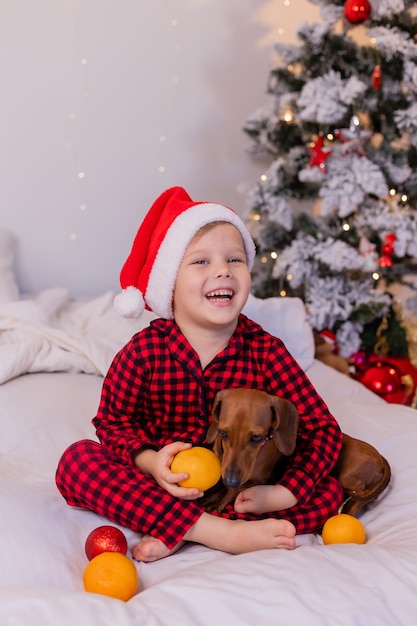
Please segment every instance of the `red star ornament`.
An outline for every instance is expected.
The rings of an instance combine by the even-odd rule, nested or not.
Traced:
[[[326,167],[325,162],[331,153],[330,148],[324,147],[324,139],[322,135],[319,135],[316,142],[311,143],[309,148],[310,160],[310,167],[318,166],[320,170],[324,173],[326,172]]]

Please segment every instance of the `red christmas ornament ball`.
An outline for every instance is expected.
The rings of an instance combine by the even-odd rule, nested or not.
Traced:
[[[389,244],[393,245],[397,238],[395,234],[396,233],[388,233],[385,237],[385,241]]]
[[[103,552],[117,552],[127,555],[128,546],[126,538],[122,531],[115,527],[110,525],[103,525],[91,531],[86,540],[85,545],[85,552],[88,559],[90,560]]]
[[[351,356],[351,362],[355,369],[358,377],[361,372],[365,371],[368,365],[369,358],[368,354],[364,351],[360,350]]]
[[[382,267],[392,267],[393,263],[392,257],[389,255],[385,254],[379,258],[379,265]]]
[[[344,13],[347,20],[352,23],[360,23],[366,21],[370,17],[371,11],[371,6],[368,0],[346,0],[344,7]]]
[[[394,252],[394,249],[392,244],[386,244],[381,247],[381,252],[385,255],[390,255],[392,256]]]
[[[375,366],[369,367],[363,375],[360,381],[362,384],[375,393],[379,395],[383,395],[396,392],[401,388],[401,380],[397,369],[391,366],[387,363],[378,362]]]

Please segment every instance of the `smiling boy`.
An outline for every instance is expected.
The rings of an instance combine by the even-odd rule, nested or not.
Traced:
[[[155,201],[138,230],[131,252],[121,272],[122,293],[116,297],[116,308],[126,317],[138,317],[146,306],[160,316],[150,326],[136,334],[116,356],[104,381],[98,413],[93,421],[100,443],[88,440],[77,442],[64,451],[57,470],[57,486],[69,504],[88,508],[121,525],[143,534],[132,552],[134,559],[152,561],[169,555],[185,541],[200,543],[212,548],[233,553],[276,548],[295,548],[295,534],[318,531],[327,518],[336,513],[343,498],[342,486],[329,474],[339,455],[342,437],[338,425],[304,373],[279,339],[271,336],[241,313],[250,292],[250,273],[255,253],[254,244],[244,224],[233,210],[218,204],[193,202],[183,188],[176,187],[166,191]],[[300,418],[296,449],[278,483],[248,488],[220,514],[207,514],[199,502],[202,492],[177,485],[187,474],[172,474],[170,466],[175,453],[192,445],[204,445],[215,394],[221,389],[232,387],[256,388],[284,397],[296,405]]]

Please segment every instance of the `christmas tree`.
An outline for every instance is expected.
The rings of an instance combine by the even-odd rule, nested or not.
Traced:
[[[413,276],[417,271],[417,11],[415,0],[309,0],[320,7],[321,23],[300,25],[297,31],[298,44],[276,44],[280,62],[270,72],[267,89],[269,96],[268,106],[251,114],[243,129],[250,137],[250,152],[267,159],[268,169],[249,194],[251,226],[259,250],[254,275],[254,292],[260,297],[279,295],[299,296],[304,300],[311,325],[318,331],[334,334],[340,355],[348,357],[360,350],[402,356],[407,355],[407,337],[402,320],[403,316],[390,292],[390,286],[402,282],[414,290]],[[416,307],[417,299],[411,297],[406,304]]]

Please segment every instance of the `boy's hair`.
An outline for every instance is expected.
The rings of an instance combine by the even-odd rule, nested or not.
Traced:
[[[140,317],[145,307],[163,318],[172,319],[172,295],[178,270],[186,249],[192,238],[204,228],[210,228],[219,223],[229,223],[236,227],[242,238],[249,269],[253,266],[255,254],[255,246],[247,227],[237,213],[228,207],[219,204],[206,202],[194,202],[182,187],[174,187],[163,192],[151,207],[140,226],[133,243],[131,251],[121,271],[120,280],[123,291],[115,297],[115,306],[119,313],[125,317]]]
[[[217,226],[226,224],[230,224],[230,222],[227,222],[223,220],[218,220],[206,224],[199,229],[193,236],[190,240],[189,243],[194,242],[192,241],[197,241],[205,234]]]

